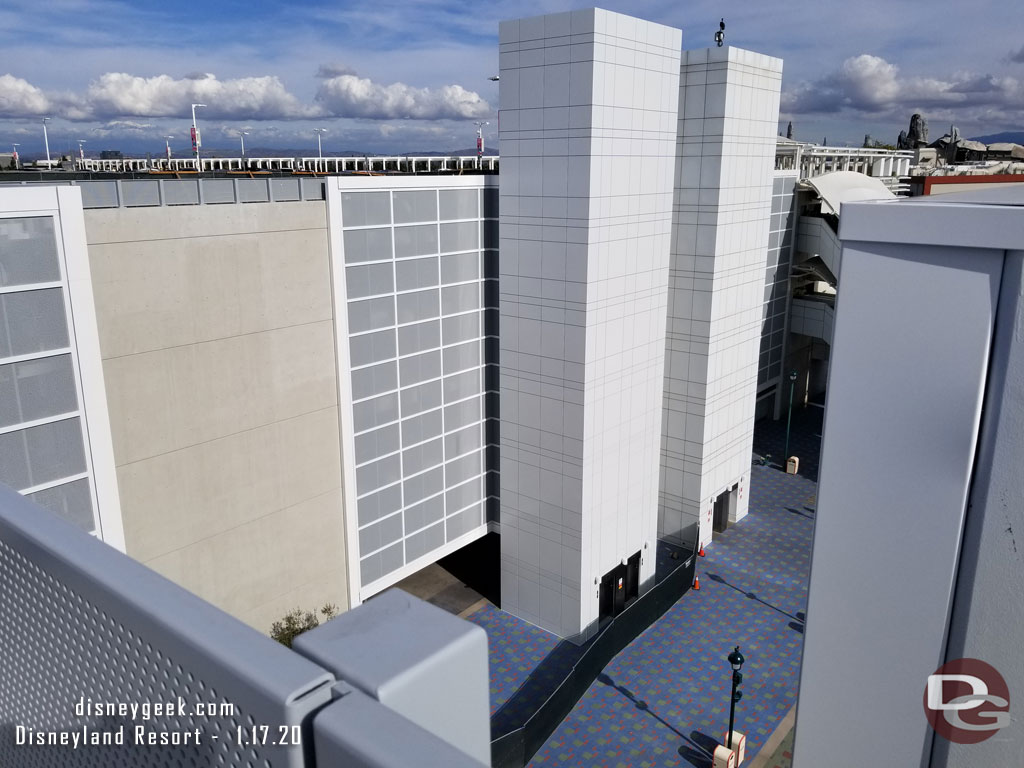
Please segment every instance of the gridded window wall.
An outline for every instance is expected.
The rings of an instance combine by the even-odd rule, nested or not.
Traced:
[[[487,421],[497,390],[496,359],[497,190],[472,188],[342,191],[341,201],[355,453],[360,581],[364,588],[483,526],[489,518],[488,494],[498,486],[488,469],[496,466],[496,429]]]
[[[796,175],[776,175],[773,182],[772,208],[764,289],[764,304],[758,373],[758,390],[763,390],[776,383],[781,375],[792,247],[796,217],[793,208],[793,198]]]
[[[69,307],[65,271],[57,243],[54,216],[0,217],[0,480],[85,530],[95,532],[94,499],[82,420],[80,388],[69,322]]]

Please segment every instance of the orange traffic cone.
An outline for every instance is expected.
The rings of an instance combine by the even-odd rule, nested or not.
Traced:
[[[695,591],[699,591],[700,590],[699,577],[695,577],[693,587],[694,592]]]
[[[701,557],[706,557],[705,552],[703,546],[701,546],[698,554],[700,558]]]

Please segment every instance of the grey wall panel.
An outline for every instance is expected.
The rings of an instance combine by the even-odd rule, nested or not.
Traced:
[[[205,203],[232,203],[236,201],[235,196],[235,189],[233,180],[229,179],[203,179],[202,183],[203,197]]]
[[[120,205],[116,181],[90,181],[79,184],[82,194],[83,208],[112,208]]]
[[[122,201],[125,206],[153,206],[160,205],[160,192],[157,180],[123,180],[121,183]]]
[[[199,179],[165,179],[162,182],[163,187],[165,205],[195,205],[200,203]]]
[[[301,199],[300,180],[296,178],[275,178],[269,179],[272,198],[275,202],[292,201],[296,201]]]
[[[261,202],[269,202],[270,197],[268,183],[268,179],[250,179],[242,178],[233,180],[237,186],[237,196],[238,202],[244,203]]]
[[[922,694],[927,678],[942,662],[951,593],[976,442],[1002,264],[1002,253],[974,249],[845,242],[824,429],[794,756],[794,768],[820,765],[824,755],[835,768],[875,764],[883,754],[885,765],[918,766],[929,747],[932,733],[922,710]]]
[[[994,666],[1005,679],[1011,695],[1010,711],[1019,710],[1021,696],[1024,692],[1024,665],[1019,644],[1024,635],[1024,611],[1018,610],[1024,590],[1024,559],[1021,555],[1024,529],[1024,473],[1020,472],[1024,453],[1024,336],[1019,331],[1024,328],[1024,250],[1006,253],[981,436],[954,599],[946,661],[967,657],[980,659]],[[940,738],[934,740],[931,768],[958,768],[971,765],[1024,765],[1024,724],[1018,715],[1004,728],[980,744],[955,744]]]

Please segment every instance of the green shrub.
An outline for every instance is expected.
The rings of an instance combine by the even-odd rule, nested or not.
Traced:
[[[299,607],[284,616],[282,620],[273,623],[270,634],[273,639],[291,649],[293,639],[304,632],[319,626],[320,622],[316,612],[312,611],[303,612]],[[338,615],[338,606],[327,602],[318,612],[324,617],[324,623]]]

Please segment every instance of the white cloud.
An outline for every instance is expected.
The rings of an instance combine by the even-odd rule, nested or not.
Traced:
[[[208,104],[204,114],[217,118],[234,118],[287,119],[314,116],[314,108],[303,104],[287,90],[279,79],[273,76],[246,77],[222,81],[212,74],[192,75],[179,79],[164,75],[146,78],[123,73],[106,73],[89,85],[85,97],[88,112],[97,117],[131,116],[161,117],[190,115],[192,102]]]
[[[143,77],[121,72],[108,72],[93,80],[81,94],[48,93],[26,81],[8,74],[0,76],[0,117],[58,116],[73,121],[107,121],[129,118],[190,117],[192,102],[208,105],[200,114],[205,118],[236,120],[293,120],[310,118],[339,117],[379,119],[411,118],[420,120],[469,119],[492,115],[492,108],[480,95],[459,85],[447,85],[436,88],[419,88],[400,83],[384,85],[356,75],[342,65],[321,65],[317,76],[323,79],[313,103],[303,103],[275,76],[244,77],[222,80],[210,73],[192,73],[180,78],[163,75]]]
[[[414,87],[401,83],[384,85],[350,74],[325,79],[316,96],[316,100],[329,114],[340,117],[355,117],[385,119],[400,118],[427,119],[470,119],[492,115],[492,108],[481,96],[458,85],[447,85],[435,89]]]
[[[10,117],[46,116],[52,107],[50,100],[41,90],[23,79],[15,77],[9,74],[0,75],[0,116]]]
[[[830,114],[849,111],[872,115],[909,115],[912,111],[932,110],[944,119],[948,118],[1006,120],[1024,114],[1024,87],[1018,79],[1008,76],[959,72],[942,79],[934,77],[903,76],[897,66],[877,56],[863,54],[845,60],[838,70],[818,80],[800,83],[782,94],[782,110],[783,114]]]

